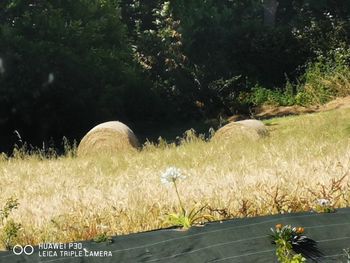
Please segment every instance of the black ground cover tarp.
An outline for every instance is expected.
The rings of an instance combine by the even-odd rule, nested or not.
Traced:
[[[350,248],[350,208],[346,209],[340,209],[335,213],[318,214],[314,213],[302,213],[230,220],[222,222],[210,223],[203,227],[194,227],[187,231],[181,231],[173,229],[168,229],[121,236],[114,237],[112,243],[100,243],[85,241],[74,245],[83,247],[78,249],[65,249],[53,250],[34,247],[34,253],[29,256],[24,254],[16,255],[11,251],[0,253],[0,263],[29,262],[51,262],[56,263],[101,262],[105,263],[114,262],[123,262],[127,263],[140,262],[164,262],[168,263],[203,262],[243,262],[252,263],[265,262],[269,263],[277,262],[275,255],[275,245],[271,244],[270,236],[271,232],[270,228],[274,228],[277,223],[287,224],[304,227],[307,236],[316,241],[323,256],[307,262],[348,262],[343,249]],[[64,252],[69,253],[76,253],[69,257],[59,255]],[[91,254],[104,251],[97,257]],[[46,254],[51,253],[51,258]],[[100,257],[104,253],[105,257]],[[56,252],[57,256],[52,253]]]

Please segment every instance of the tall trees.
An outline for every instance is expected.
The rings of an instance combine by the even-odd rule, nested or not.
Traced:
[[[133,44],[134,55],[139,64],[143,67],[144,71],[153,82],[153,90],[162,97],[162,99],[168,106],[168,114],[176,114],[178,118],[192,118],[196,113],[196,101],[198,90],[196,86],[194,74],[194,69],[184,53],[182,35],[179,31],[182,23],[174,16],[172,3],[168,1],[140,1],[136,0],[130,1],[121,1],[122,7],[123,20],[128,25],[129,31]]]
[[[182,111],[188,113],[197,110],[193,107],[197,101],[208,115],[224,111],[227,115],[237,110],[238,94],[243,90],[248,90],[257,83],[271,88],[284,86],[287,78],[292,81],[302,74],[303,66],[319,52],[335,45],[341,39],[346,39],[348,34],[344,34],[345,24],[350,25],[341,9],[348,5],[345,0],[337,1],[338,5],[333,1],[299,1],[257,0],[253,1],[207,0],[146,1],[132,0],[122,0],[123,18],[129,29],[129,33],[132,37],[137,59],[154,83],[154,87]]]
[[[25,137],[40,141],[51,138],[61,138],[68,135],[77,138],[89,127],[99,121],[111,119],[125,119],[137,116],[141,110],[147,114],[149,91],[132,59],[131,50],[127,39],[125,27],[120,20],[120,12],[116,1],[102,1],[96,0],[88,1],[80,0],[72,1],[68,0],[44,1],[5,0],[0,2],[0,53],[5,71],[0,77],[0,129],[3,133],[10,134],[17,128]],[[138,108],[134,107],[136,100],[144,103]]]

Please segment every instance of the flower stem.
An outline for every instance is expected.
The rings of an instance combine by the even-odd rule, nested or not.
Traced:
[[[178,190],[177,185],[175,180],[173,180],[174,185],[176,192],[179,202],[181,210],[182,210],[183,216],[186,216],[186,212],[183,206]]]

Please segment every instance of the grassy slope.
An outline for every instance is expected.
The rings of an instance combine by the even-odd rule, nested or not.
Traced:
[[[208,203],[212,209],[210,213],[218,219],[230,217],[253,216],[266,214],[307,210],[311,209],[318,198],[329,198],[338,207],[350,206],[350,174],[337,186],[330,181],[341,177],[347,173],[350,166],[350,109],[338,110],[295,117],[278,118],[266,121],[271,132],[271,136],[258,142],[246,141],[221,143],[205,142],[197,138],[178,147],[169,145],[161,147],[147,146],[141,153],[128,153],[113,157],[108,156],[92,159],[80,159],[64,157],[51,160],[42,160],[34,156],[18,159],[4,160],[0,161],[0,174],[1,204],[10,196],[19,198],[20,206],[13,214],[13,218],[22,224],[23,230],[19,238],[20,243],[37,243],[41,241],[65,241],[89,239],[105,231],[112,235],[155,229],[163,226],[161,217],[177,208],[177,202],[174,189],[163,186],[160,182],[160,173],[169,166],[178,166],[189,176],[187,180],[179,183],[179,190],[187,208],[192,208],[195,202]],[[221,215],[214,209],[221,209]]]

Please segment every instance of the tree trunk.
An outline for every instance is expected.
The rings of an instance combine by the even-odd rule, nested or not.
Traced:
[[[264,12],[264,24],[265,26],[274,27],[275,25],[276,15],[277,9],[279,4],[277,0],[263,0]]]

